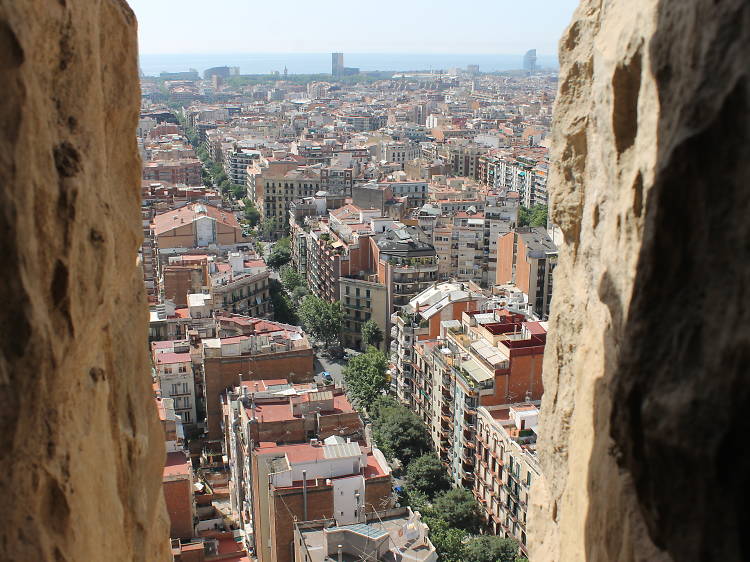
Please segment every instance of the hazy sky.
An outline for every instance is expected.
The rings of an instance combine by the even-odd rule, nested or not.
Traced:
[[[539,54],[556,54],[558,38],[569,22],[578,0],[327,0],[128,0],[138,17],[141,54],[212,53],[361,52],[508,54],[521,53],[535,47]]]

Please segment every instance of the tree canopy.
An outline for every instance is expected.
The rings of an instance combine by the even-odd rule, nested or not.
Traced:
[[[471,559],[464,559],[464,553],[465,549],[464,542],[467,538],[467,534],[465,530],[450,527],[444,520],[434,517],[425,517],[424,521],[429,527],[429,538],[435,547],[441,562],[467,562]]]
[[[429,498],[433,498],[437,493],[449,490],[451,486],[451,482],[445,469],[438,458],[433,454],[425,454],[409,462],[406,472],[406,484],[409,491],[414,490],[425,495]]]
[[[230,191],[232,195],[236,199],[242,199],[246,197],[247,193],[247,186],[239,184],[230,184]]]
[[[243,198],[244,208],[244,216],[247,221],[251,227],[256,226],[259,222],[260,218],[260,214],[254,204],[252,200],[247,197]]]
[[[486,535],[474,537],[465,544],[464,551],[464,559],[474,562],[517,562],[518,544],[514,539],[497,536]]]
[[[305,278],[291,266],[288,265],[281,268],[280,273],[280,278],[284,287],[287,291],[292,292],[298,287],[305,286]]]
[[[269,255],[267,262],[268,266],[274,269],[279,269],[291,261],[291,249],[275,244]]]
[[[386,374],[388,367],[388,361],[385,355],[374,347],[370,347],[366,353],[357,356],[349,360],[343,371],[343,375],[350,394],[362,406],[368,409],[375,400],[389,386],[389,380]]]
[[[408,465],[412,460],[431,450],[431,440],[423,422],[415,413],[402,405],[380,407],[378,415],[373,421],[373,435],[378,445],[389,458],[398,458],[404,465]]]
[[[303,299],[299,308],[299,314],[305,330],[318,340],[323,342],[326,348],[330,347],[339,338],[343,322],[343,311],[339,302],[330,303],[313,295],[309,295]]]
[[[372,346],[379,348],[380,344],[383,340],[384,336],[382,330],[374,320],[370,319],[364,323],[361,330],[362,342],[365,347]]]
[[[480,511],[478,503],[470,491],[463,488],[455,488],[436,496],[433,506],[435,512],[440,514],[440,517],[447,522],[450,527],[459,528],[471,533],[477,533],[482,523]]]
[[[281,282],[272,278],[269,281],[269,292],[273,307],[275,320],[281,322],[294,325],[298,324],[299,320],[296,309],[287,293],[283,288]]]
[[[518,226],[529,226],[534,227],[547,225],[548,210],[547,206],[540,204],[535,204],[532,208],[522,207],[519,208],[518,217]]]
[[[307,296],[309,293],[307,286],[303,284],[304,285],[299,285],[295,287],[292,291],[291,296],[293,302],[295,306],[299,306],[303,298]]]

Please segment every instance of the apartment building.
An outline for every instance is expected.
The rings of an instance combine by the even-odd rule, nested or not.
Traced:
[[[346,347],[356,349],[363,349],[361,330],[364,323],[370,320],[374,321],[383,332],[383,340],[379,346],[382,351],[387,350],[390,321],[388,307],[388,291],[386,286],[374,280],[375,275],[362,275],[361,277],[353,276],[343,276],[339,278],[339,284],[340,302],[344,313],[344,317],[341,336],[342,344]]]
[[[339,208],[330,210],[327,217],[319,216],[311,216],[306,223],[300,223],[294,215],[290,217],[293,263],[307,279],[308,286],[313,294],[332,302],[340,299],[340,277],[345,276],[362,278],[363,274],[372,270],[372,250],[369,239],[377,229],[381,229],[392,220],[381,217],[378,209],[363,209],[349,203]],[[321,206],[315,205],[311,212],[320,210]],[[297,208],[296,202],[292,207]]]
[[[387,141],[380,143],[380,156],[382,161],[389,162],[394,162],[400,165],[402,170],[405,163],[420,157],[421,153],[421,148],[419,144],[411,141]]]
[[[484,212],[470,204],[465,210],[440,212],[441,207],[455,208],[455,205],[445,205],[429,204],[420,209],[418,217],[419,224],[430,235],[438,257],[438,278],[442,280],[452,279],[463,281],[473,281],[487,287],[495,283],[496,279],[497,245],[499,236],[510,231],[515,224],[517,213],[517,207],[507,206],[487,206]],[[485,203],[481,202],[478,206],[485,209]]]
[[[549,316],[553,287],[553,272],[557,262],[558,250],[544,227],[519,227],[515,231],[499,236],[497,248],[497,265],[496,284],[504,284],[513,283],[526,294],[535,314],[539,317],[545,319]]]
[[[175,249],[188,249],[213,246],[224,247],[230,247],[249,242],[243,235],[241,227],[234,213],[203,203],[191,203],[177,209],[158,214],[153,217],[151,225],[156,247],[161,252],[174,253]]]
[[[462,139],[452,139],[447,142],[436,149],[437,155],[446,163],[453,176],[467,177],[476,180],[479,176],[479,158],[486,153],[488,149],[481,145]]]
[[[439,456],[447,464],[456,484],[471,488],[475,480],[477,408],[522,400],[539,400],[543,391],[541,375],[546,332],[543,326],[535,322],[524,322],[521,316],[497,310],[490,313],[475,312],[463,313],[460,321],[446,321],[441,327],[441,336],[434,340],[418,341],[415,350],[413,407],[427,423]]]
[[[253,525],[252,478],[251,461],[253,449],[261,443],[306,443],[312,438],[324,439],[335,435],[343,439],[357,440],[363,436],[363,428],[361,420],[341,390],[330,387],[320,388],[313,383],[305,384],[292,384],[284,379],[274,380],[244,381],[222,396],[224,423],[224,450],[229,457],[230,477],[229,486],[232,509],[239,526],[245,533],[247,547],[252,547]]]
[[[296,383],[311,381],[314,374],[312,346],[301,328],[257,318],[250,318],[237,315],[223,315],[216,318],[217,337],[203,339],[199,342],[204,377],[208,439],[217,441],[222,437],[220,396],[229,387],[237,386],[241,376],[243,380],[284,379]]]
[[[479,164],[478,178],[485,184],[497,190],[518,192],[520,204],[529,208],[537,204],[547,205],[547,182],[549,159],[546,148],[540,147],[524,148],[480,157]]]
[[[337,526],[366,523],[368,514],[389,509],[393,506],[392,481],[389,465],[379,450],[362,442],[347,442],[342,438],[333,436],[326,439],[294,444],[261,443],[252,450],[251,458],[254,535],[257,555],[260,562],[289,562],[293,561],[295,523],[302,521],[334,520]]]
[[[428,198],[428,183],[425,181],[406,181],[404,173],[397,173],[395,179],[378,182],[378,186],[384,189],[387,189],[393,198],[405,198],[407,208],[412,209],[419,208],[427,202]],[[398,179],[399,176],[405,179]]]
[[[334,519],[320,521],[296,523],[294,533],[294,562],[326,562],[332,560],[359,560],[366,556],[368,560],[387,562],[395,560],[410,560],[422,562],[435,562],[438,558],[436,551],[428,536],[428,528],[421,520],[421,513],[412,511],[409,506],[367,513],[363,521],[350,525],[338,525]]]
[[[388,288],[388,308],[391,314],[408,303],[411,299],[437,280],[438,266],[435,249],[429,239],[419,227],[396,223],[395,228],[386,229],[372,238],[373,258],[377,274],[377,281]]]
[[[173,400],[168,398],[157,398],[156,403],[160,421],[164,431],[165,443],[167,452],[163,469],[162,488],[170,521],[170,538],[188,540],[194,536],[194,518],[196,514],[196,509],[193,493],[194,476],[190,462],[184,449],[184,436],[182,422],[179,415],[175,413]]]
[[[416,391],[414,380],[415,347],[418,341],[438,338],[440,334],[440,322],[460,319],[463,312],[480,310],[488,300],[484,295],[471,289],[468,284],[444,282],[438,283],[417,295],[391,317],[392,328],[390,334],[392,338],[391,348],[392,354],[391,360],[397,395],[400,401],[406,404],[414,404],[413,395]]]
[[[261,152],[255,149],[243,146],[243,142],[240,141],[227,153],[225,166],[228,178],[232,184],[239,185],[246,185],[247,179],[247,171],[248,167],[253,165],[253,163],[261,158]]]
[[[474,481],[477,416],[477,408],[530,400],[540,400],[543,391],[541,375],[546,335],[546,326],[538,322],[527,322],[524,315],[501,309],[483,311],[487,299],[480,293],[474,293],[461,284],[441,283],[416,297],[394,317],[392,360],[398,398],[416,412],[427,424],[436,451],[449,468],[456,484],[471,487]]]
[[[190,186],[202,186],[201,165],[200,160],[193,158],[186,159],[175,159],[152,161],[143,164],[143,169],[142,176],[144,180],[155,182],[167,182],[173,184],[182,184]]]
[[[321,182],[320,167],[301,166],[295,161],[272,162],[258,174],[249,173],[250,193],[254,195],[255,203],[263,221],[267,221],[271,226],[270,231],[274,237],[281,236],[286,229],[287,218],[291,203],[301,198],[313,196],[320,190]]]
[[[214,310],[239,314],[258,318],[271,316],[272,311],[269,287],[270,272],[264,260],[255,256],[248,260],[245,254],[238,252],[229,252],[228,257],[228,263],[220,263],[210,277],[209,294],[214,305]]]
[[[168,398],[172,400],[175,413],[179,416],[184,425],[195,425],[198,421],[196,413],[196,395],[192,359],[188,342],[183,340],[171,341],[152,342],[151,349],[156,378],[162,398]]]
[[[514,538],[519,544],[522,553],[527,556],[527,516],[530,490],[533,482],[543,476],[536,452],[537,426],[539,411],[537,402],[524,402],[514,404],[482,407],[477,408],[476,478],[473,491],[483,510],[487,527],[495,534]]]

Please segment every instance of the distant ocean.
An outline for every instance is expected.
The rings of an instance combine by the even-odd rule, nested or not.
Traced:
[[[148,76],[158,76],[161,71],[171,72],[186,71],[192,68],[202,73],[208,68],[219,66],[240,67],[240,74],[268,74],[276,71],[283,72],[285,65],[290,74],[314,74],[331,72],[331,53],[260,53],[252,54],[140,54],[141,71]],[[468,65],[477,64],[481,72],[489,72],[513,70],[522,68],[523,54],[514,55],[502,54],[447,54],[345,53],[345,66],[350,67],[357,67],[364,71],[448,70],[452,68],[464,68]],[[557,55],[538,55],[536,65],[540,68],[558,69]]]

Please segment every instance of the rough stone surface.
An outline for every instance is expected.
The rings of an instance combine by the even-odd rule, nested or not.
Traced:
[[[745,0],[583,0],[561,42],[561,76],[554,123],[550,184],[552,217],[566,238],[555,274],[555,291],[545,367],[541,454],[547,489],[534,489],[529,525],[533,561],[594,560],[750,560],[750,544],[747,536],[750,459],[742,443],[748,434],[750,339],[750,200],[746,183],[750,175],[750,83],[750,4]]]
[[[23,561],[168,560],[168,527],[161,490],[161,469],[164,457],[163,439],[150,393],[145,297],[135,261],[140,238],[139,193],[139,163],[134,136],[139,106],[135,17],[124,1],[0,0],[0,254],[2,258],[0,331],[0,486],[4,494],[0,515],[0,549],[2,559]]]

